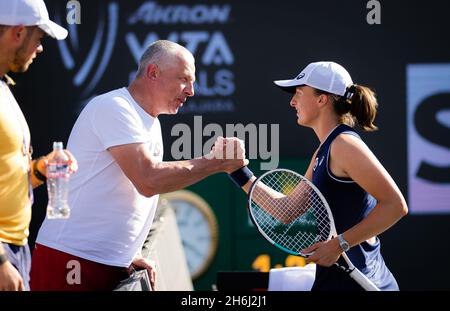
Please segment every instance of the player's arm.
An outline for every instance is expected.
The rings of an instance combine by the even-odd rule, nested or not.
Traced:
[[[314,154],[306,171],[304,176],[309,180],[312,181],[312,171],[314,166],[315,160],[318,150],[319,149],[317,149]],[[253,176],[252,176],[250,180],[244,185],[241,188],[248,194],[253,183],[256,181],[257,177]]]
[[[312,158],[304,176],[309,180],[311,181],[312,179],[312,171],[315,161],[316,155],[318,151],[318,149],[317,149],[314,154]],[[241,188],[248,194],[249,190],[250,192],[251,185],[255,182],[257,178],[254,176],[252,176],[250,180],[244,185]]]
[[[250,190],[251,186],[256,180],[257,179],[256,176],[252,176],[250,180],[243,186],[241,187],[248,195],[248,193]]]
[[[108,149],[123,171],[141,194],[148,197],[158,194],[170,192],[184,188],[199,181],[208,176],[220,172],[231,172],[247,164],[249,160],[241,159],[235,154],[235,159],[219,159],[203,157],[190,160],[165,162],[158,162],[152,157],[146,144],[136,143],[111,147]]]
[[[359,139],[351,135],[340,135],[333,142],[331,148],[331,158],[330,163],[331,169],[336,176],[349,177],[377,200],[377,204],[371,212],[362,221],[346,231],[342,233],[345,240],[349,243],[351,247],[361,243],[383,232],[393,225],[407,213],[407,205],[400,191],[395,183],[388,173],[366,145]],[[330,266],[336,262],[342,252],[337,237],[328,241],[318,243],[303,251],[315,253],[305,261],[314,263],[324,266]]]
[[[408,210],[407,205],[403,196],[393,179],[371,151],[361,140],[351,135],[340,135],[334,141],[331,148],[331,167],[343,175],[349,177],[377,200],[377,204],[371,212],[359,223],[345,232],[343,236],[351,246],[356,245],[377,235],[383,232],[392,226],[406,214]]]

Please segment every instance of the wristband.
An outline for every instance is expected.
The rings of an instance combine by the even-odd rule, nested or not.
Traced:
[[[233,182],[239,187],[241,187],[245,185],[254,175],[252,171],[246,166],[243,167],[229,174],[228,175]]]
[[[43,182],[46,182],[47,179],[45,175],[44,175],[38,170],[37,165],[38,161],[44,157],[41,157],[37,159],[33,162],[33,173],[35,177],[39,180]]]

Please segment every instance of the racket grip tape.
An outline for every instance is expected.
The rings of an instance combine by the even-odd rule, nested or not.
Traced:
[[[229,178],[240,188],[246,184],[254,175],[254,173],[246,166],[243,167],[233,172],[228,174]]]

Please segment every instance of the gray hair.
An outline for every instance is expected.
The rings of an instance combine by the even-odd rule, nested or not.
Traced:
[[[139,65],[136,77],[140,77],[145,72],[148,65],[151,64],[155,64],[161,67],[174,57],[178,55],[180,52],[185,51],[190,54],[190,52],[182,46],[174,42],[167,40],[157,40],[149,46],[140,58]]]

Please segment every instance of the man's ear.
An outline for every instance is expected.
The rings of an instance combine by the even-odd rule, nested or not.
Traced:
[[[147,66],[147,70],[146,73],[148,78],[153,80],[157,78],[159,76],[160,72],[159,67],[155,64],[150,64]]]
[[[27,32],[27,30],[25,26],[21,25],[16,25],[18,26],[11,26],[7,31],[9,34],[9,38],[14,42],[22,42],[26,36]]]

